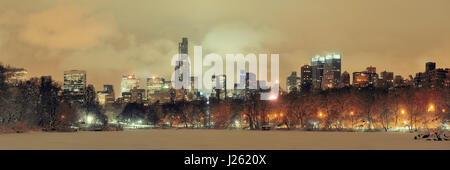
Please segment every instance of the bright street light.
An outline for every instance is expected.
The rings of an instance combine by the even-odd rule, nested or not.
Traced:
[[[428,109],[428,112],[434,112],[435,110],[435,108],[433,104],[431,104]]]
[[[320,118],[323,117],[323,114],[320,112],[318,115]]]

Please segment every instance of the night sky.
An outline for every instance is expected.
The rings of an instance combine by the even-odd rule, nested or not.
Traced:
[[[64,70],[78,69],[87,70],[88,83],[94,84],[97,90],[101,90],[104,84],[113,84],[118,94],[122,74],[135,73],[142,78],[146,75],[160,75],[168,77],[174,69],[170,65],[171,57],[177,53],[178,42],[184,37],[189,37],[190,56],[194,45],[203,45],[203,54],[214,52],[219,54],[234,53],[280,53],[280,83],[284,89],[285,79],[293,70],[299,72],[301,65],[309,63],[311,57],[332,52],[342,53],[342,71],[354,72],[363,70],[370,65],[377,67],[377,73],[384,70],[392,71],[405,77],[425,69],[425,61],[436,61],[439,68],[450,66],[450,0],[444,0],[352,0],[284,0],[280,1],[264,0],[233,0],[229,1],[201,0],[190,1],[170,0],[135,0],[131,1],[115,0],[82,0],[78,1],[30,0],[0,0],[0,62],[28,69],[30,76],[52,75],[56,81],[62,81]]]

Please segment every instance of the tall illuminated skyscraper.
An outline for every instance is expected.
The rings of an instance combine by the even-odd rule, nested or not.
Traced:
[[[312,78],[312,67],[309,65],[303,65],[300,70],[301,72],[300,79],[301,83],[300,88],[301,91],[308,91],[312,86],[313,79]]]
[[[319,88],[324,89],[337,87],[340,81],[341,71],[341,55],[339,54],[329,54],[325,56],[317,56],[311,59],[313,86],[315,88]]]
[[[182,40],[183,41],[178,44],[179,63],[177,63],[176,67],[175,65],[175,70],[179,69],[181,67],[185,64],[184,61],[183,57],[181,56],[186,55],[187,57],[188,53],[188,38],[184,37],[183,36]],[[181,74],[179,78],[181,81],[183,78],[183,74]]]
[[[77,100],[81,102],[83,102],[85,97],[87,88],[86,79],[86,72],[82,70],[71,70],[69,71],[64,71],[64,84],[63,88],[64,94],[67,97],[71,100]]]

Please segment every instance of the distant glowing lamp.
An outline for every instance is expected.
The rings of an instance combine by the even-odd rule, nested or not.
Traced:
[[[90,124],[93,122],[94,118],[92,116],[88,116],[87,119],[87,123]]]
[[[403,108],[401,111],[402,116],[403,115],[405,114],[405,110]]]
[[[428,112],[432,112],[436,110],[435,109],[434,105],[431,104],[428,109]]]
[[[277,96],[276,95],[272,95],[268,98],[271,100],[276,100],[277,98]]]

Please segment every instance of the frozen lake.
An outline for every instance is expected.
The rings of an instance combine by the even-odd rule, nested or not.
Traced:
[[[66,149],[86,149],[90,150],[97,149],[122,149],[155,150],[201,150],[206,149],[269,150],[280,150],[326,149],[345,149],[356,150],[361,149],[365,150],[398,149],[439,149],[450,150],[450,141],[418,141],[413,139],[415,133],[377,132],[316,132],[294,131],[257,131],[235,130],[223,130],[201,129],[197,130],[183,129],[152,129],[150,130],[137,130],[106,132],[86,132],[64,133],[32,132],[17,134],[0,134],[0,149],[49,149],[53,150]]]

